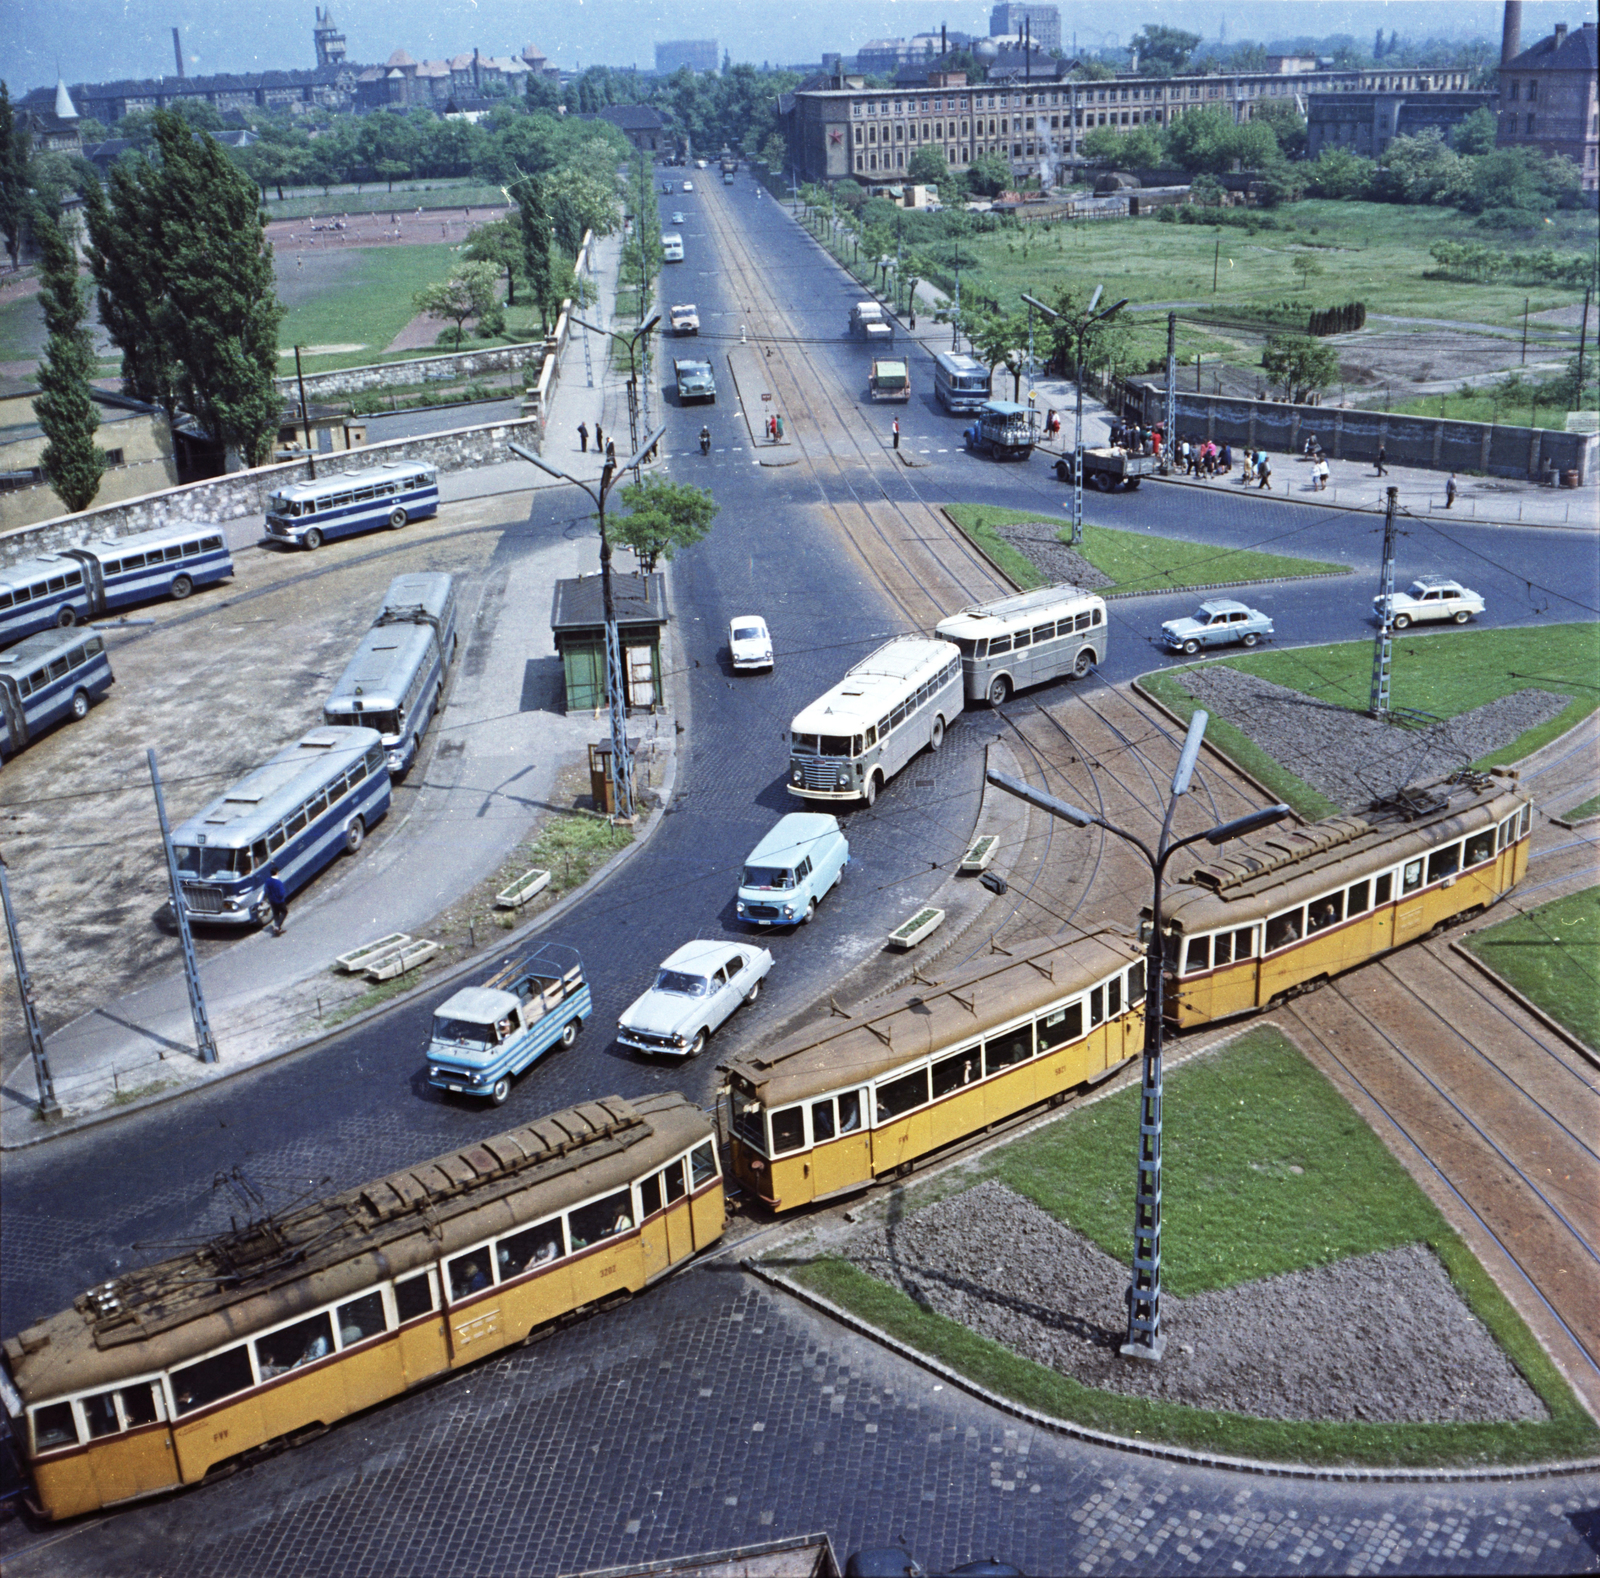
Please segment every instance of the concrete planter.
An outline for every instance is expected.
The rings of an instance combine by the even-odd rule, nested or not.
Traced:
[[[904,923],[889,934],[888,942],[891,947],[903,950],[909,949],[936,930],[943,922],[946,912],[942,909],[927,907],[920,910]]]
[[[991,863],[997,850],[999,840],[996,835],[982,835],[970,845],[959,862],[958,870],[963,873],[978,873],[984,871]]]
[[[528,871],[495,896],[496,905],[503,908],[514,909],[519,908],[543,890],[549,884],[551,873],[547,870],[536,868]]]
[[[441,945],[435,942],[420,939],[410,941],[367,966],[364,973],[369,980],[381,982],[393,979],[415,968],[441,952]]]
[[[391,934],[336,957],[336,964],[347,973],[360,974],[377,961],[405,946],[413,940],[408,934]]]

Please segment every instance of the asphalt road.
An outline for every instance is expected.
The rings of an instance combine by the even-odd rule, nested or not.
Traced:
[[[830,536],[808,529],[818,499],[861,482],[822,481],[809,467],[759,468],[723,391],[711,421],[719,452],[702,459],[695,444],[704,409],[679,410],[664,396],[672,476],[711,487],[722,511],[710,536],[673,566],[677,717],[685,727],[674,806],[649,846],[565,917],[550,935],[581,950],[594,985],[596,1013],[574,1049],[530,1070],[503,1111],[443,1099],[421,1082],[422,1052],[431,1004],[405,1008],[320,1048],[174,1104],[7,1158],[0,1260],[0,1329],[10,1332],[144,1255],[223,1226],[238,1202],[214,1181],[237,1166],[276,1203],[357,1182],[589,1096],[677,1087],[707,1100],[720,1043],[689,1068],[650,1065],[624,1054],[610,1037],[616,1016],[670,949],[693,936],[735,935],[731,908],[741,857],[786,809],[784,732],[792,715],[895,627],[890,609]],[[969,714],[938,756],[913,762],[871,810],[846,814],[853,859],[844,882],[809,928],[762,938],[778,958],[766,992],[723,1030],[722,1047],[745,1041],[816,999],[932,886],[963,845],[977,811],[983,743],[993,729],[984,713]],[[1281,645],[1366,637],[1382,531],[1369,517],[1250,499],[1224,484],[1211,491],[1149,486],[1132,495],[1090,498],[1090,519],[1132,530],[1346,562],[1357,573],[1339,580],[1256,588],[1245,595],[1276,617]],[[1402,577],[1429,570],[1459,574],[1488,598],[1487,626],[1591,618],[1600,601],[1592,542],[1572,533],[1409,522],[1400,560]],[[865,351],[842,336],[855,290],[767,198],[755,204],[744,180],[728,195],[772,266],[772,282],[868,430],[886,433],[890,417],[865,401]],[[900,411],[904,446],[947,451],[879,483],[895,496],[988,501],[1062,518],[1063,490],[1044,466],[1002,467],[959,453],[960,422],[933,407],[931,371],[920,356],[913,374],[926,396]],[[833,1501],[791,1495],[774,1533],[822,1522],[866,1530],[865,1498],[882,1511],[882,1532],[916,1525],[895,1487],[905,1462],[875,1468],[873,1485],[842,1475]],[[398,1421],[493,1385],[504,1364],[334,1434],[315,1449],[328,1476],[359,1479],[371,1442],[404,1434]],[[662,295],[697,299],[707,334],[737,333],[738,320],[695,210],[703,195],[678,200],[690,260]],[[1163,661],[1148,644],[1161,621],[1195,602],[1192,592],[1114,602],[1105,680],[1120,681]],[[611,1333],[596,1323],[560,1340],[564,1407],[600,1406],[604,1350],[650,1340],[648,1309]],[[621,1561],[762,1536],[763,1526],[721,1515],[640,1549],[614,1528],[581,1543],[584,1561]],[[678,1453],[737,1457],[733,1417],[698,1404],[692,1386],[657,1405]],[[128,1541],[209,1537],[214,1492],[116,1516]],[[733,676],[726,663],[726,623],[744,612],[763,612],[773,629],[778,663],[772,676]],[[508,532],[499,552],[515,556],[557,533],[584,529],[585,501],[541,491],[528,521]],[[269,1502],[304,1480],[299,1453],[248,1477]],[[795,1363],[840,1340],[793,1314],[784,1316]],[[650,1297],[695,1362],[691,1311],[675,1293]],[[294,1545],[301,1570],[327,1570],[339,1536]],[[582,1454],[627,1452],[627,1430],[590,1430]],[[535,1565],[549,1571],[581,1554],[544,1541]],[[99,1553],[76,1571],[114,1570],[118,1541],[94,1542]],[[949,1400],[936,1428],[965,1428],[970,1405]],[[456,1438],[451,1478],[471,1476],[471,1442]],[[233,1552],[229,1570],[283,1570],[279,1564]],[[752,1365],[752,1351],[727,1344],[717,1364]],[[1044,1544],[1031,1544],[1034,1571],[1056,1570]],[[709,1300],[707,1319],[734,1319],[725,1307],[732,1294]],[[390,1486],[395,1496],[423,1493],[402,1471]],[[941,1559],[965,1546],[941,1523]]]

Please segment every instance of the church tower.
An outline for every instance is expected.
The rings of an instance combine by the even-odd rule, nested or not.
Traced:
[[[338,31],[332,15],[330,5],[327,9],[317,8],[314,35],[318,67],[324,67],[343,64],[346,53],[346,40],[344,35]]]

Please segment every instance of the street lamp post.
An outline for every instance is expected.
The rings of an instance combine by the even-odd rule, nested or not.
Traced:
[[[1145,1015],[1136,1188],[1136,1211],[1126,1339],[1119,1351],[1126,1357],[1155,1361],[1161,1359],[1165,1344],[1160,1328],[1160,1280],[1163,1000],[1162,886],[1167,862],[1178,850],[1202,840],[1216,846],[1279,821],[1291,811],[1285,804],[1273,805],[1174,841],[1170,837],[1179,798],[1188,791],[1208,720],[1205,711],[1195,711],[1172,782],[1170,798],[1160,836],[1154,850],[1139,837],[1095,815],[1030,786],[1012,775],[989,771],[987,781],[1042,810],[1080,827],[1099,826],[1137,848],[1150,865],[1153,882],[1150,925],[1145,962]]]
[[[630,442],[636,447],[636,460],[647,455],[651,446],[638,444],[638,434],[641,404],[636,352],[637,343],[659,324],[662,315],[656,313],[630,336],[616,330],[606,330],[574,315],[570,321],[602,335],[627,340],[630,354],[629,406]],[[643,424],[648,430],[650,418],[648,398],[648,360],[644,370],[646,375],[642,404]],[[635,481],[640,480],[637,465],[635,465]]]
[[[600,542],[600,555],[608,698],[610,707],[613,775],[618,815],[632,816],[634,811],[630,752],[626,735],[626,682],[615,612],[611,577],[612,552],[605,524],[605,502],[618,473],[637,469],[644,455],[654,448],[666,431],[664,425],[647,434],[636,453],[618,467],[604,459],[597,489],[514,442],[507,446],[515,454],[554,477],[580,487],[596,505]]]

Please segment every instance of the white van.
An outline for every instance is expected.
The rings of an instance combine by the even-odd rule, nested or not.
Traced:
[[[661,241],[664,262],[684,262],[684,246],[681,234],[675,232],[662,234]]]
[[[819,900],[840,881],[850,850],[836,817],[823,813],[793,813],[783,816],[755,848],[746,861],[738,893],[737,912],[740,919],[757,926],[795,926],[813,919]]]

